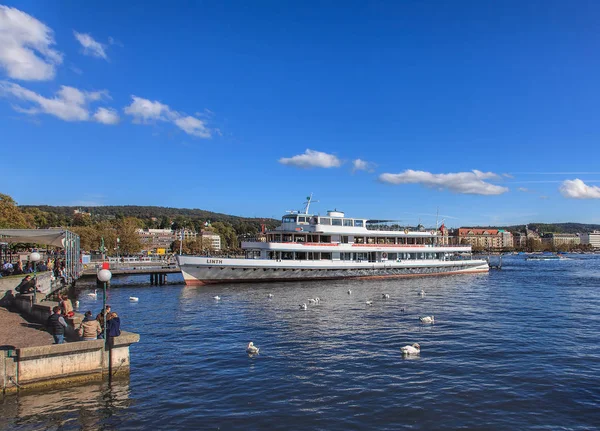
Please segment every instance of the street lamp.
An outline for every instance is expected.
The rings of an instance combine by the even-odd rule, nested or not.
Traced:
[[[33,262],[34,274],[35,286],[33,298],[33,302],[36,303],[37,301],[37,281],[36,276],[37,262],[41,260],[41,256],[40,253],[36,252],[32,252],[29,256],[29,261]]]
[[[98,280],[103,283],[103,305],[104,327],[104,344],[106,348],[107,330],[106,298],[107,286],[107,282],[111,280],[112,274],[110,270],[105,268],[100,270],[97,274]]]

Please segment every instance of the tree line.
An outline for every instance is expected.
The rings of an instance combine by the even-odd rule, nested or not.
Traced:
[[[240,217],[196,209],[184,209],[149,206],[99,206],[87,207],[35,205],[18,206],[12,197],[0,193],[0,228],[67,228],[80,236],[80,247],[84,250],[100,250],[103,239],[107,254],[112,255],[117,253],[117,249],[120,254],[134,254],[139,252],[143,247],[136,229],[170,229],[174,230],[187,229],[197,232],[204,230],[218,234],[221,238],[222,249],[235,251],[239,246],[238,237],[255,235],[261,231],[261,224],[267,229],[272,229],[280,224],[278,220]],[[198,240],[184,240],[184,246],[190,253],[207,248],[207,242],[200,244]],[[177,242],[172,247],[180,247]]]

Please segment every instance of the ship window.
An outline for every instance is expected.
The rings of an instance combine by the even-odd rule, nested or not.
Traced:
[[[347,236],[343,236],[341,237],[342,241],[341,242],[345,244],[349,243],[349,237]]]
[[[319,221],[320,221],[320,224],[325,225],[331,225],[331,219],[329,218],[325,218],[321,217]]]
[[[346,226],[351,226],[349,227],[353,226],[353,220],[351,219],[344,219],[343,221],[343,225]]]
[[[365,242],[365,238],[363,237],[356,237],[355,236],[354,243],[359,244],[364,244]]]
[[[299,216],[298,218],[298,222],[306,222],[306,217],[302,216]]]
[[[367,244],[375,244],[375,238],[371,237],[367,237]]]
[[[332,258],[332,257],[331,253],[321,253],[321,260],[331,260]]]
[[[342,219],[337,218],[333,218],[335,219],[332,219],[332,225],[335,226],[342,226]]]
[[[296,221],[296,216],[284,216],[282,220],[283,223],[295,223]]]
[[[354,226],[357,227],[363,227],[363,220],[354,220]]]

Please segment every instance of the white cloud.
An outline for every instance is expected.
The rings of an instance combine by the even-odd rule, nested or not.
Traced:
[[[149,124],[156,121],[160,121],[171,122],[186,133],[190,135],[202,138],[211,138],[213,130],[207,127],[206,122],[193,116],[184,115],[172,109],[167,105],[157,101],[153,101],[132,95],[133,100],[131,104],[124,108],[124,112],[133,117],[133,122],[139,124]]]
[[[573,180],[565,180],[562,184],[559,189],[562,195],[567,198],[582,199],[600,199],[600,187],[596,186],[590,186],[586,184],[580,179],[575,179]]]
[[[500,179],[498,175],[491,172],[486,173],[476,170],[469,172],[463,172],[443,174],[435,174],[423,171],[407,170],[398,174],[384,173],[379,176],[379,180],[386,183],[395,184],[418,184],[442,190],[446,189],[456,193],[467,194],[490,195],[498,195],[507,192],[508,188],[495,185],[485,181],[487,179]]]
[[[191,116],[187,116],[185,117],[177,118],[174,122],[178,127],[187,133],[191,135],[203,138],[211,138],[211,133],[209,129],[208,129],[203,121]]]
[[[520,187],[516,190],[523,192],[527,192],[530,190],[524,187]]]
[[[123,109],[125,113],[134,117],[133,121],[136,123],[140,123],[145,124],[157,120],[168,121],[167,115],[171,112],[169,106],[156,101],[152,101],[132,95],[133,102],[128,106]]]
[[[9,77],[14,79],[39,81],[52,79],[55,75],[55,66],[62,62],[62,54],[50,47],[55,44],[52,30],[44,24],[33,17],[15,8],[0,5],[0,67],[4,69]]]
[[[105,108],[99,107],[93,117],[95,121],[103,124],[112,125],[118,124],[120,120],[119,116],[116,110],[109,108]]]
[[[304,154],[296,155],[292,157],[279,159],[279,163],[303,168],[311,168],[315,167],[326,168],[338,167],[341,166],[341,161],[334,155],[308,149],[307,149]]]
[[[106,46],[94,40],[90,34],[80,33],[74,30],[74,35],[78,42],[83,46],[83,54],[108,60],[106,52]]]
[[[90,103],[99,101],[110,97],[106,90],[91,92],[82,91],[73,87],[61,86],[53,98],[47,98],[17,84],[6,81],[0,81],[0,97],[14,98],[28,103],[28,107],[14,106],[15,111],[30,115],[45,114],[54,116],[65,121],[98,121],[105,124],[116,124],[107,122],[107,114],[112,110],[100,108],[92,118],[88,108]],[[101,109],[107,112],[101,114]]]
[[[352,162],[353,166],[352,171],[354,173],[358,171],[363,171],[374,172],[374,170],[375,164],[370,162],[365,161],[360,159],[356,159]]]

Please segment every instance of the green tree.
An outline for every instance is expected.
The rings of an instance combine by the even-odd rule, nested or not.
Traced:
[[[237,234],[235,230],[231,225],[220,222],[214,222],[211,226],[212,230],[216,233],[221,236],[222,248],[225,249],[238,249],[238,243]]]

